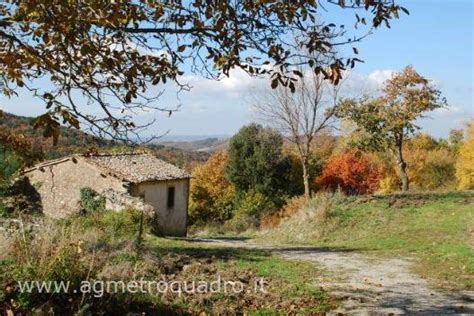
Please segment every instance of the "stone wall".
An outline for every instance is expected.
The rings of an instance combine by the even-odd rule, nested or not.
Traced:
[[[147,203],[141,198],[132,196],[128,193],[121,192],[117,192],[113,190],[107,190],[102,193],[106,200],[106,209],[118,211],[123,211],[128,209],[132,209],[142,211],[149,217],[154,217],[154,210],[153,206]]]
[[[46,215],[53,218],[63,218],[80,211],[80,189],[88,187],[101,194],[107,190],[112,190],[118,192],[126,193],[127,189],[124,186],[122,181],[112,176],[105,175],[96,167],[90,164],[86,163],[82,157],[76,158],[38,168],[25,174],[30,180],[30,182],[40,195],[41,199],[42,212]]]

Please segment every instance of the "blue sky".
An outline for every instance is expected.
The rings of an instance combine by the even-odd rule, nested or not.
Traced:
[[[390,76],[392,71],[398,71],[408,64],[414,65],[415,69],[435,83],[447,99],[450,107],[431,114],[429,119],[424,119],[420,123],[425,131],[439,137],[446,136],[450,128],[460,128],[466,120],[474,118],[473,37],[473,2],[469,0],[412,0],[398,2],[410,11],[410,15],[402,15],[400,20],[393,21],[391,29],[381,28],[358,45],[359,55],[365,62],[358,65],[351,75],[354,90],[359,90],[368,85],[372,87],[379,85]],[[163,104],[170,106],[181,104],[180,110],[169,118],[162,113],[143,113],[137,120],[145,121],[156,116],[158,123],[148,132],[157,134],[169,131],[169,135],[212,135],[233,134],[244,124],[255,120],[245,98],[249,90],[256,85],[258,80],[249,78],[244,73],[234,72],[232,77],[219,82],[206,81],[193,76],[188,78],[194,87],[192,91],[178,99],[174,93],[167,93],[162,99]],[[44,108],[23,92],[19,97],[11,99],[0,97],[0,108],[10,112],[23,115],[37,115],[44,112]],[[349,12],[347,16],[333,15],[343,22],[353,21],[353,13]]]

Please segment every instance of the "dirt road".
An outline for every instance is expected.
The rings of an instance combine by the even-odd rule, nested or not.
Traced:
[[[325,248],[264,245],[238,239],[202,239],[201,241],[209,244],[219,246],[268,250],[275,254],[290,260],[313,262],[323,269],[323,275],[318,281],[318,285],[342,300],[341,307],[330,314],[381,315],[400,315],[407,314],[442,315],[449,314],[474,315],[474,292],[470,291],[455,293],[449,293],[430,287],[426,281],[409,270],[412,264],[409,258],[378,258],[368,254],[351,251],[344,251]]]

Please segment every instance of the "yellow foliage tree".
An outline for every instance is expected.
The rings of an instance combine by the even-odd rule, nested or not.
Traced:
[[[458,181],[458,185],[459,189],[474,189],[474,120],[468,124],[467,129],[467,139],[461,145],[459,150],[458,159],[456,165],[456,174]]]
[[[408,163],[408,175],[414,188],[421,190],[455,189],[456,185],[456,167],[456,155],[454,151],[450,150],[446,141],[438,140],[427,134],[421,133],[415,136],[408,142],[405,155]]]
[[[447,142],[442,140],[438,140],[427,134],[423,133],[419,133],[409,140],[407,142],[403,152],[408,167],[407,174],[412,187],[417,190],[427,190],[454,189],[456,186],[456,167],[456,152],[451,150]],[[382,160],[386,161],[385,171],[380,184],[380,191],[384,193],[388,193],[396,191],[400,183],[399,178],[397,180],[396,163],[388,157]]]
[[[224,152],[219,152],[214,154],[208,159],[206,163],[197,167],[193,170],[190,191],[190,216],[191,222],[205,222],[209,221],[222,222],[228,219],[232,216],[233,203],[235,196],[235,188],[228,180],[225,175],[225,168],[227,160],[227,154]]]
[[[378,192],[386,194],[395,192],[399,190],[401,183],[398,174],[396,170],[396,165],[392,162],[388,163],[386,163],[386,167],[384,170],[383,175],[379,183],[379,188]]]

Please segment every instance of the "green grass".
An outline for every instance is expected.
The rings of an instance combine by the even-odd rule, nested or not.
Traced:
[[[8,252],[0,256],[0,299],[6,303],[0,307],[23,313],[39,310],[43,311],[52,310],[58,314],[70,314],[79,310],[95,314],[115,314],[128,312],[154,314],[160,313],[167,314],[226,314],[236,311],[259,315],[288,313],[292,311],[304,314],[329,311],[337,302],[319,288],[317,281],[320,271],[311,264],[287,261],[273,256],[268,251],[222,247],[170,238],[160,238],[151,234],[148,225],[141,244],[136,243],[140,217],[138,212],[129,211],[121,213],[111,212],[96,212],[59,221],[46,221],[42,230],[28,237],[26,244],[21,238],[12,240]],[[192,282],[214,282],[218,275],[224,281],[238,281],[248,285],[243,293],[222,292],[197,295],[185,293],[181,296],[172,294],[158,295],[146,293],[106,293],[100,298],[73,292],[58,294],[19,292],[13,285],[22,280],[43,280],[70,281],[74,288],[83,280],[90,278],[94,280],[134,280]],[[264,287],[267,292],[249,292],[260,278],[264,278],[266,283]]]
[[[218,274],[229,277],[235,277],[239,278],[243,275],[251,274],[256,278],[263,278],[267,282],[269,295],[260,297],[258,292],[253,299],[262,303],[268,303],[267,307],[260,306],[255,309],[248,309],[249,315],[273,315],[278,314],[294,305],[295,310],[305,314],[309,314],[328,311],[336,306],[336,301],[332,298],[318,286],[317,278],[321,275],[321,271],[313,264],[307,262],[291,261],[272,255],[267,251],[261,250],[223,247],[186,241],[177,239],[161,238],[149,235],[146,239],[146,247],[160,256],[164,256],[170,253],[189,256],[196,260],[211,258]],[[215,298],[223,303],[230,304],[222,294],[218,294]],[[219,308],[217,312],[223,312]]]
[[[318,298],[322,303],[318,306],[314,306],[305,311],[310,312],[325,311],[329,308],[328,303],[325,302],[328,298],[326,294],[318,288],[316,288],[317,284],[316,277],[322,274],[313,263],[293,261],[290,261],[275,257],[270,257],[255,264],[255,261],[241,260],[238,263],[239,269],[255,269],[257,274],[262,277],[272,279],[279,278],[285,286],[278,290],[286,297],[300,297],[308,294]],[[227,267],[223,266],[223,270]]]
[[[448,193],[403,194],[356,198],[336,196],[330,198],[325,218],[299,222],[292,218],[275,230],[262,234],[261,238],[280,242],[303,243],[321,246],[332,246],[378,252],[382,255],[408,255],[417,259],[414,269],[422,276],[445,287],[468,289],[474,288],[473,278],[474,272],[474,192],[450,192]],[[284,231],[304,231],[307,235],[294,237]],[[318,203],[310,207],[317,208]]]

